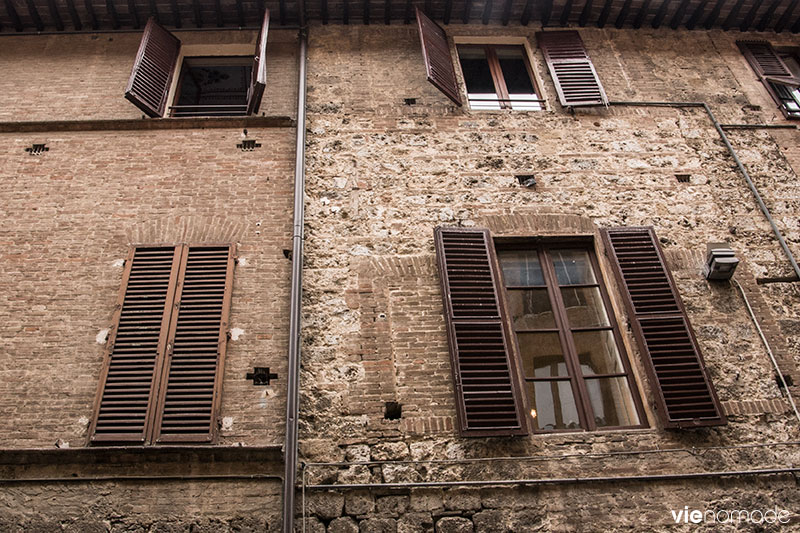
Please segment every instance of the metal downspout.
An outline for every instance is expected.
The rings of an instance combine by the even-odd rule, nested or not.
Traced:
[[[294,509],[298,448],[299,384],[301,333],[301,313],[304,215],[305,163],[307,29],[301,28],[299,35],[299,73],[297,109],[294,209],[291,292],[290,301],[288,369],[287,376],[287,402],[284,456],[285,466],[283,490],[283,533],[292,533],[294,529]],[[304,7],[302,0],[297,4],[302,27],[304,23],[303,11]]]

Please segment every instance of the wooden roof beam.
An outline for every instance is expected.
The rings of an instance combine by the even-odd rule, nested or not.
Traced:
[[[193,5],[194,23],[197,28],[201,28],[203,25],[202,15],[202,11],[198,0],[192,0]]]
[[[669,24],[672,29],[677,29],[685,16],[689,6],[691,0],[683,0],[676,11],[671,20]]]
[[[86,11],[89,16],[90,23],[93,30],[99,30],[99,25],[98,20],[92,4],[91,0],[85,0],[84,3]]]
[[[342,20],[343,24],[348,25],[349,23],[349,0],[342,0]]]
[[[136,9],[135,0],[128,0],[128,9],[132,24],[135,29],[140,29],[140,20],[138,16],[138,13]]]
[[[612,6],[612,0],[606,0],[604,3],[603,8],[597,21],[597,28],[603,28],[606,24],[610,15],[611,10]]]
[[[757,31],[765,31],[770,21],[778,7],[782,2],[782,0],[774,0],[770,5],[768,9],[764,14],[760,20],[756,27]]]
[[[5,0],[6,11],[14,26],[16,32],[23,32],[24,28],[20,18],[11,0]]]
[[[697,7],[686,24],[686,28],[690,30],[694,29],[697,24],[702,16],[708,3],[708,0],[702,0]]]
[[[221,1],[219,0],[215,0],[215,9],[217,22],[217,26],[219,27],[223,27],[224,25],[224,18],[222,10]]]
[[[370,0],[364,0],[363,5],[363,22],[365,25],[369,25],[370,21]]]
[[[738,0],[726,18],[722,25],[722,29],[726,31],[730,29],[733,25],[736,20],[743,5],[745,0]]]
[[[68,9],[74,30],[79,31],[82,29],[82,23],[75,7],[74,0],[66,0],[67,7]]]
[[[329,18],[328,1],[326,0],[322,0],[321,10],[321,14],[322,20],[323,25],[327,25],[329,22]]]
[[[750,26],[754,23],[758,10],[761,6],[761,2],[754,2],[751,8],[745,16],[740,26],[740,31],[744,32],[749,30]]]
[[[181,28],[182,24],[179,8],[177,0],[171,0],[171,9],[173,17],[173,25],[177,28]]]
[[[593,2],[592,0],[586,0],[583,8],[579,17],[579,27],[585,27],[591,13],[592,6]]]
[[[507,26],[509,22],[511,13],[513,0],[506,0],[503,11],[502,16],[501,22],[503,26]]]
[[[619,29],[623,27],[628,16],[630,12],[630,9],[632,4],[632,0],[625,0],[625,1],[615,22],[615,27]]]
[[[55,0],[48,0],[48,4],[50,16],[55,26],[57,31],[64,31],[64,26],[63,21],[56,5]]]
[[[572,10],[573,4],[573,0],[567,0],[561,14],[559,21],[561,26],[563,27],[568,25],[570,15]]]
[[[466,0],[465,3],[464,11],[462,21],[465,25],[469,23],[471,9],[472,7],[473,0]]]
[[[391,23],[391,0],[385,0],[384,5],[384,21],[385,25],[390,25]]]
[[[526,0],[526,3],[523,9],[520,20],[521,25],[526,26],[529,24],[532,14],[532,6],[533,0]]]
[[[286,18],[287,14],[286,1],[284,0],[280,0],[279,3],[279,21],[281,25],[286,25]]]
[[[484,8],[482,16],[482,22],[485,26],[489,23],[491,12],[493,5],[493,0],[485,0]]]
[[[552,15],[554,4],[554,0],[545,0],[542,12],[541,22],[543,27],[548,25],[550,21]]]
[[[34,25],[38,31],[43,31],[44,27],[43,23],[36,7],[33,0],[26,0],[26,3],[29,14]]]
[[[236,0],[237,21],[238,27],[242,27],[246,26],[245,19],[244,7],[242,1],[243,0]]]
[[[639,29],[643,24],[646,17],[647,17],[651,1],[652,0],[644,0],[644,1],[638,13],[633,25],[634,28]]]
[[[704,23],[705,29],[711,29],[716,22],[721,12],[721,10],[726,0],[717,0],[716,4],[709,15],[706,19]]]
[[[783,13],[778,21],[775,26],[774,31],[779,33],[785,29],[788,26],[790,18],[793,12],[797,5],[800,0],[793,0]]]
[[[453,4],[452,0],[446,0],[445,5],[443,20],[444,25],[445,24],[449,24],[452,14],[452,10]]]

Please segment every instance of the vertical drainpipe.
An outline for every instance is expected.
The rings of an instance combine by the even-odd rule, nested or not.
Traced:
[[[300,26],[299,37],[299,75],[297,105],[296,146],[292,264],[289,328],[289,341],[287,391],[287,403],[284,454],[285,468],[283,490],[283,533],[294,533],[294,509],[298,448],[299,388],[300,357],[301,347],[301,316],[304,214],[305,164],[307,30],[305,22],[304,1],[298,0],[298,9]]]

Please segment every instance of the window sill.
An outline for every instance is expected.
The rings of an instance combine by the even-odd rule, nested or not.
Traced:
[[[296,126],[296,120],[287,116],[238,116],[236,117],[199,117],[177,118],[71,120],[35,121],[0,122],[0,133],[56,131],[159,130],[217,128],[240,128],[244,127],[259,128],[287,128]]]

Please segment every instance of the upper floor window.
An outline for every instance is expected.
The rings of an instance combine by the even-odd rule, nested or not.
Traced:
[[[751,67],[776,103],[786,118],[800,119],[800,60],[796,49],[777,50],[767,41],[738,41],[737,43]]]
[[[539,98],[530,63],[526,55],[524,47],[520,45],[483,45],[461,44],[457,48],[459,60],[466,87],[469,104],[472,109],[508,109],[537,111],[542,109],[543,100]]]
[[[522,372],[531,409],[530,415],[536,431],[548,431],[626,427],[639,427],[643,418],[628,362],[625,356],[616,322],[607,302],[607,296],[599,275],[595,256],[590,246],[567,246],[563,244],[527,244],[523,242],[502,247],[498,252],[504,280],[510,318],[522,361]]]
[[[240,57],[230,56],[198,57],[181,57],[181,41],[174,35],[151,18],[147,23],[124,96],[150,117],[177,116],[231,116],[252,115],[258,111],[266,84],[266,50],[269,21],[269,11],[267,10],[257,39],[253,56]],[[177,77],[177,85],[173,89],[173,82]],[[173,93],[172,104],[168,104]]]

